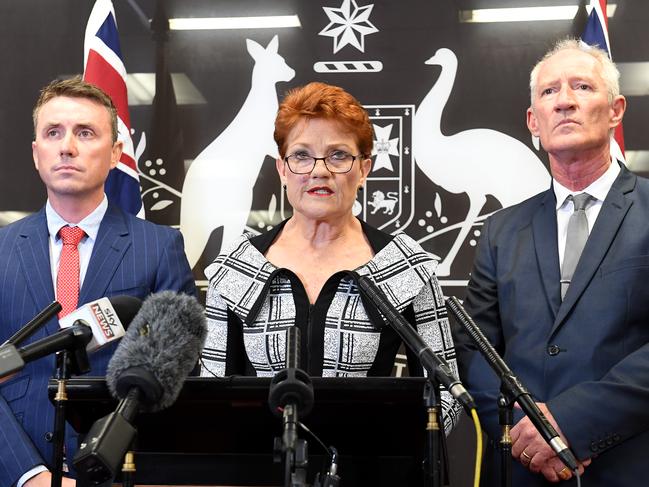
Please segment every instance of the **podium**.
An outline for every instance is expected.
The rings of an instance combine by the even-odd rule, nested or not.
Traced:
[[[270,379],[253,377],[229,377],[225,378],[188,378],[176,403],[166,411],[140,414],[136,421],[138,436],[136,446],[136,484],[276,486],[283,485],[283,465],[273,462],[273,438],[282,432],[281,420],[271,414],[267,402]],[[424,378],[319,378],[313,377],[315,403],[312,413],[299,419],[327,445],[337,447],[340,457],[338,472],[343,486],[422,486],[421,464],[424,454],[426,417],[423,404]],[[113,411],[118,403],[110,396],[104,378],[74,378],[68,382],[67,419],[82,438],[95,420]],[[328,465],[328,458],[320,445],[300,428],[299,435],[309,442],[309,482],[313,481],[316,473]],[[49,386],[50,399],[56,393],[56,386],[51,382]]]

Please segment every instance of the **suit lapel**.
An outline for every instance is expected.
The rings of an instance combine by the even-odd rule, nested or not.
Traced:
[[[620,174],[612,186],[604,202],[581,256],[564,300],[555,319],[552,334],[560,326],[583,293],[601,264],[627,213],[632,204],[632,200],[624,195],[633,190],[637,178],[622,165]]]
[[[560,305],[560,280],[559,261],[557,243],[556,205],[553,190],[549,189],[546,193],[539,208],[533,218],[532,223],[532,227],[535,251],[536,251],[537,262],[544,288],[545,295],[555,317]]]
[[[131,244],[129,233],[123,213],[116,207],[109,204],[107,211],[102,221],[92,253],[85,279],[80,292],[79,303],[86,303],[104,296],[118,266],[122,260],[126,251]]]
[[[21,266],[28,290],[38,310],[43,309],[54,300],[54,290],[52,280],[49,245],[49,233],[44,209],[40,210],[22,229],[17,245],[17,250]],[[47,328],[56,329],[54,320]]]

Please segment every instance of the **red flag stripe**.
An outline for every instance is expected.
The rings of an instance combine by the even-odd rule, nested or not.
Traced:
[[[120,158],[120,162],[121,162],[133,170],[133,171],[137,172],[136,165],[136,163],[134,159],[124,152],[122,152],[122,154]]]
[[[599,2],[603,16],[603,20],[606,26],[606,30],[608,30],[608,24],[607,5],[607,0],[599,0]]]
[[[119,117],[129,130],[131,126],[127,98],[127,88],[124,80],[118,72],[99,54],[90,48],[88,56],[88,61],[84,77],[86,81],[96,85],[110,95],[116,107],[117,111]],[[123,92],[123,96],[116,95]]]

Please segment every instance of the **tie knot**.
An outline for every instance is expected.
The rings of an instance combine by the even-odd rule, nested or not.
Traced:
[[[572,200],[574,205],[574,211],[581,211],[587,209],[596,199],[587,193],[581,193],[577,195],[572,195],[568,196],[568,199]]]
[[[59,230],[59,234],[62,240],[64,245],[73,245],[76,247],[85,235],[85,233],[80,227],[76,227],[64,226]]]

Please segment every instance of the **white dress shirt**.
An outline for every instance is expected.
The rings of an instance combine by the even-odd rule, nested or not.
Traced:
[[[86,234],[78,245],[80,265],[80,271],[79,282],[81,287],[87,271],[92,251],[94,247],[101,222],[107,210],[108,202],[106,195],[104,193],[104,198],[96,209],[77,224],[73,224],[66,221],[55,211],[48,200],[45,207],[47,224],[49,235],[49,247],[52,281],[55,294],[56,296],[58,270],[63,244],[62,240],[58,234],[60,229],[67,225],[72,227],[77,226],[83,229]],[[43,465],[38,465],[22,475],[16,483],[16,487],[22,487],[25,482],[40,473],[49,470]]]
[[[575,195],[583,193],[587,193],[596,199],[585,211],[588,222],[588,228],[589,234],[593,227],[601,209],[603,202],[614,182],[620,172],[620,166],[614,159],[609,166],[605,173],[587,187],[580,191],[572,191],[560,184],[557,180],[553,178],[553,188],[556,198],[558,249],[560,266],[562,266],[564,257],[567,234],[567,230],[569,219],[575,209],[572,200],[566,202],[566,198],[570,195]]]
[[[49,201],[46,204],[46,214],[49,236],[50,261],[53,286],[56,294],[56,285],[60,258],[63,246],[63,242],[58,233],[61,228],[67,225],[72,227],[77,226],[81,228],[86,234],[78,245],[80,268],[79,285],[82,287],[101,222],[107,210],[108,202],[106,195],[105,196],[97,208],[77,224],[70,223],[66,221],[54,210]]]

